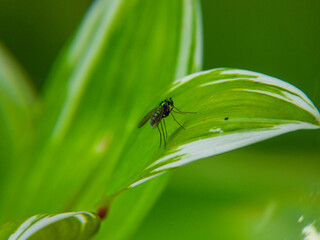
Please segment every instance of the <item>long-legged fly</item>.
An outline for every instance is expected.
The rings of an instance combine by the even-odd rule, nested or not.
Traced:
[[[174,121],[178,123],[181,128],[185,129],[175,118],[173,114],[174,113],[182,114],[189,113],[196,113],[194,112],[183,112],[178,109],[174,106],[172,98],[167,98],[160,103],[158,107],[152,110],[148,113],[142,119],[138,125],[138,128],[142,127],[149,119],[151,127],[153,128],[157,127],[158,130],[160,135],[160,144],[159,148],[160,148],[162,143],[162,138],[164,143],[164,148],[166,148],[166,144],[167,134],[166,126],[164,118],[166,118],[170,113],[174,120]]]

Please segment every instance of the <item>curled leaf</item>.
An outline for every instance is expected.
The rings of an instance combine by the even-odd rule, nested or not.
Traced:
[[[92,237],[98,230],[100,225],[100,220],[98,216],[92,213],[88,212],[68,212],[70,213],[50,214],[41,214],[35,215],[23,221],[18,221],[7,223],[1,226],[0,231],[0,239],[16,240],[29,239],[58,239],[62,240],[77,239],[88,239]]]
[[[285,133],[301,129],[318,129],[320,124],[320,116],[318,110],[303,92],[287,82],[262,74],[250,71],[224,68],[226,69],[215,69],[193,74],[176,81],[163,98],[172,97],[174,103],[180,110],[196,112],[196,114],[183,114],[173,113],[175,117],[183,126],[185,130],[181,127],[169,116],[165,119],[168,133],[166,149],[158,149],[159,139],[156,132],[148,126],[142,130],[136,132],[136,139],[130,143],[136,152],[141,145],[139,155],[144,157],[134,159],[130,158],[130,150],[119,165],[116,173],[126,177],[123,181],[121,186],[116,186],[114,191],[127,187],[133,187],[152,178],[160,175],[172,169],[196,160],[219,154],[252,144]],[[129,164],[133,164],[130,172],[124,169]]]

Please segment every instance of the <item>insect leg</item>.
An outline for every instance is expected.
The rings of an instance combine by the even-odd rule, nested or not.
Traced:
[[[185,130],[185,129],[175,118],[172,112],[171,113],[171,114],[174,120]]]
[[[162,118],[165,132],[165,137],[167,140],[167,131],[164,117],[163,120]]]
[[[160,138],[160,143],[159,148],[161,148],[162,139],[161,134],[162,136],[159,126],[157,126],[158,132],[159,130]]]
[[[160,121],[160,123],[163,135],[164,141],[164,148],[166,148],[166,138],[163,127],[162,121]]]
[[[174,113],[184,114],[191,113],[189,114],[194,114],[197,112],[183,112],[179,110],[179,109],[174,106],[174,109],[178,110],[173,112],[176,112]]]

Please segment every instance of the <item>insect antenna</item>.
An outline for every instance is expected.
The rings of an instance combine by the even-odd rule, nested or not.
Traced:
[[[172,112],[171,113],[171,114],[174,120],[185,130],[185,129],[175,118]]]
[[[175,113],[182,114],[188,114],[188,113],[192,114],[196,114],[198,112],[183,112],[179,110],[179,109],[174,106],[174,109],[178,111],[174,111]]]

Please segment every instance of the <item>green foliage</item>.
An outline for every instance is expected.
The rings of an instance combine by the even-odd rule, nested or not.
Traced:
[[[14,195],[18,193],[14,186],[23,178],[22,173],[17,169],[23,169],[29,164],[24,158],[30,151],[34,138],[34,114],[36,105],[33,92],[29,86],[27,78],[19,66],[1,45],[0,48],[0,132],[1,136],[0,141],[0,177],[1,175],[0,188],[1,195],[0,202],[0,208],[2,213],[0,217],[6,218],[5,210],[4,206],[6,201],[11,201]]]
[[[300,129],[318,129],[320,122],[320,115],[317,109],[303,92],[288,83],[269,76],[249,71],[234,69],[215,69],[190,75],[175,82],[162,98],[173,97],[176,106],[183,111],[196,112],[196,114],[183,114],[178,117],[179,112],[174,113],[187,130],[183,129],[171,119],[167,121],[168,137],[167,148],[156,151],[159,143],[152,128],[146,128],[142,131],[135,132],[115,172],[113,182],[115,186],[115,191],[134,186],[148,179],[195,160],[219,154],[282,134]],[[144,158],[131,158],[135,154]],[[121,179],[120,185],[115,179]],[[145,146],[143,149],[138,146]],[[153,137],[154,141],[150,142]]]
[[[58,212],[76,209],[96,211],[97,204],[107,191],[111,174],[120,156],[141,112],[150,104],[163,89],[175,79],[199,69],[201,62],[200,23],[195,20],[199,18],[198,1],[133,1],[129,2],[113,0],[111,1],[97,1],[92,5],[74,37],[61,53],[50,74],[44,90],[41,110],[36,120],[36,137],[33,150],[30,154],[23,153],[22,159],[26,164],[15,166],[15,171],[20,174],[7,180],[8,191],[1,207],[5,213],[0,216],[3,222],[23,216],[43,212]],[[119,229],[110,227],[124,214],[132,216],[125,229],[121,229],[121,236],[126,236],[139,221],[157,196],[165,182],[165,177],[136,191],[125,193],[126,199],[120,198],[113,204],[107,224],[103,229],[108,229],[107,235],[116,235],[112,231],[120,233]],[[123,212],[125,203],[129,207],[127,212]],[[8,211],[15,208],[14,213]],[[145,20],[152,18],[153,22]]]
[[[0,226],[0,239],[17,240],[28,239],[32,240],[49,239],[57,239],[66,240],[70,239],[85,240],[90,238],[96,233],[99,228],[100,224],[100,218],[96,215],[92,213],[88,212],[73,212],[69,213],[64,213],[52,215],[46,214],[40,214],[36,215],[24,220],[17,220]]]
[[[200,8],[197,0],[174,1],[170,0],[155,1],[143,0],[100,0],[93,3],[77,31],[58,57],[50,73],[41,96],[34,96],[18,66],[4,52],[0,51],[0,64],[1,117],[0,121],[1,147],[1,177],[0,222],[5,222],[42,212],[60,212],[80,210],[93,211],[101,207],[111,207],[99,236],[103,239],[125,239],[130,236],[161,191],[168,177],[163,176],[133,189],[127,190],[153,177],[190,162],[225,152],[294,130],[319,128],[319,112],[306,95],[292,85],[268,76],[249,71],[233,69],[216,69],[185,76],[201,69],[201,37],[202,33]],[[175,115],[187,130],[184,130],[169,117],[165,119],[168,129],[167,148],[159,148],[159,137],[156,130],[147,125],[140,129],[136,128],[140,118],[167,97],[172,97],[176,107],[183,111],[197,112],[195,114]],[[60,224],[49,229],[73,236],[70,225]],[[12,231],[18,226],[9,224],[1,229],[7,233]],[[95,221],[88,236],[94,233],[98,225],[97,218],[93,215]],[[121,193],[115,200],[109,197]]]
[[[317,234],[320,229],[320,213],[318,184],[319,172],[319,155],[317,150],[306,150],[305,147],[292,149],[284,149],[276,151],[273,144],[271,148],[264,142],[190,164],[176,170],[167,187],[155,206],[145,219],[135,236],[130,239],[139,240],[152,239],[156,240],[165,239],[201,239],[205,240],[216,239],[262,240],[286,239],[290,240],[305,239],[304,229],[311,225]],[[283,140],[285,136],[268,141],[275,142]],[[293,137],[300,133],[289,134]]]

